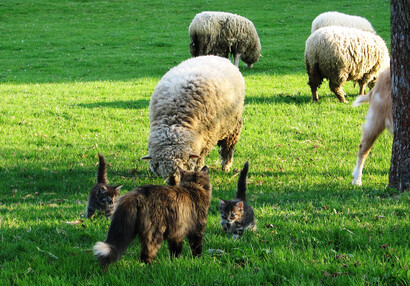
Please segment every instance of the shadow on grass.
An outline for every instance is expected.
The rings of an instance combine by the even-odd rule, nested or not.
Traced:
[[[262,96],[258,96],[246,97],[245,100],[245,104],[272,104],[276,103],[293,104],[308,104],[312,102],[311,97],[302,95],[289,95],[281,93],[279,94],[274,94],[269,97]]]
[[[99,102],[83,104],[77,104],[76,106],[93,109],[91,108],[98,108],[102,107],[107,108],[112,108],[133,109],[144,109],[148,107],[149,105],[149,100],[147,99],[140,99],[142,100],[130,101],[123,101],[103,102]]]

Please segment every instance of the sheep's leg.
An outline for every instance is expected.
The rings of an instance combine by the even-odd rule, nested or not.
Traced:
[[[329,86],[332,92],[336,95],[340,102],[344,103],[348,103],[347,102],[345,98],[345,94],[342,88],[344,81],[343,81],[340,83],[335,83],[331,81],[329,82]]]
[[[363,185],[361,179],[362,177],[362,172],[364,165],[364,163],[369,153],[371,148],[375,141],[385,128],[384,119],[377,114],[373,117],[373,112],[369,109],[368,116],[368,120],[363,127],[363,132],[361,142],[359,146],[359,151],[358,153],[356,165],[353,172],[353,179],[352,184],[359,186]]]
[[[241,131],[242,122],[239,122],[238,127],[234,128],[232,133],[222,140],[221,139],[218,143],[219,148],[220,146],[220,151],[219,151],[221,159],[222,169],[223,170],[228,172],[233,162],[233,155],[235,146],[239,139],[240,129]]]
[[[320,73],[318,68],[316,65],[312,70],[308,64],[307,63],[307,67],[309,78],[308,86],[309,85],[310,86],[312,95],[312,101],[314,102],[318,102],[319,100],[317,89],[321,84],[323,79],[320,75]]]
[[[360,90],[359,91],[359,95],[364,95],[365,94],[365,90],[366,84],[363,84],[361,81],[359,84]]]
[[[240,54],[234,54],[234,65],[237,67],[239,67]]]

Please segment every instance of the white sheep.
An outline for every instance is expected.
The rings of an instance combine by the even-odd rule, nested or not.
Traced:
[[[231,53],[234,58],[234,64],[239,67],[239,58],[246,63],[249,68],[258,61],[261,51],[261,44],[257,32],[253,23],[248,19],[238,15],[224,12],[208,12],[210,11],[197,14],[192,21],[189,27],[189,34],[191,39],[190,48],[191,55],[195,57],[203,55],[215,55],[228,58]]]
[[[325,12],[319,15],[313,20],[312,25],[311,34],[318,29],[329,26],[341,26],[355,28],[365,31],[372,32],[370,33],[376,34],[370,22],[366,19],[362,17],[358,16],[350,15],[334,11],[332,12]]]
[[[376,80],[379,72],[389,66],[390,59],[388,50],[386,44],[380,36],[354,28],[331,26],[318,29],[310,35],[306,42],[305,51],[305,64],[309,79],[308,83],[311,89],[313,101],[319,101],[317,90],[324,78],[329,79],[329,86],[341,102],[346,102],[345,98],[345,94],[342,88],[345,82],[350,80],[357,81],[360,87],[360,94],[364,94],[365,87],[369,84],[372,86]]]
[[[353,106],[359,106],[365,102],[369,102],[369,106],[367,118],[367,122],[363,126],[363,132],[358,154],[357,158],[357,162],[353,172],[353,179],[352,184],[360,186],[362,185],[362,172],[365,160],[367,157],[373,144],[380,134],[387,128],[393,134],[392,96],[391,98],[391,94],[390,68],[388,68],[382,72],[379,77],[374,88],[367,94],[359,97],[354,101]]]
[[[148,148],[149,154],[141,159],[150,159],[150,167],[152,171],[167,180],[171,186],[179,183],[179,173],[178,168],[185,170],[199,170],[204,164],[205,157],[217,143],[220,148],[220,153],[222,161],[222,169],[228,171],[233,161],[234,148],[239,138],[242,125],[242,116],[245,93],[245,84],[242,76],[238,69],[227,59],[216,56],[202,56],[187,60],[168,71],[158,83],[151,98],[149,107],[150,129]]]

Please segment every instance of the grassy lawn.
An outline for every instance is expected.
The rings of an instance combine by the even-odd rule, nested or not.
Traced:
[[[330,91],[326,80],[319,90],[320,104],[312,104],[304,64],[304,46],[314,18],[323,11],[337,11],[366,17],[390,47],[390,1],[382,0],[238,1],[181,1],[111,0],[92,1],[2,0],[0,4],[0,185],[0,285],[312,285],[408,285],[410,256],[409,195],[387,188],[392,138],[386,131],[376,142],[363,169],[363,187],[352,187],[351,181],[367,105],[355,109],[350,104],[341,104]],[[195,14],[206,10],[225,11],[239,14],[253,21],[261,39],[263,57],[249,70],[241,61],[240,68],[246,82],[244,124],[234,158],[234,168],[228,173],[221,171],[217,148],[206,159],[213,186],[213,196],[204,242],[204,253],[201,259],[193,259],[186,242],[180,259],[170,260],[166,242],[162,246],[153,265],[145,265],[138,261],[140,246],[138,242],[133,243],[120,261],[103,273],[92,253],[92,246],[105,237],[110,222],[102,216],[76,223],[84,213],[90,188],[94,185],[99,152],[104,154],[108,164],[108,180],[114,184],[123,184],[123,193],[143,184],[163,184],[163,180],[150,173],[147,162],[139,159],[146,154],[149,129],[148,108],[150,97],[157,82],[170,68],[190,57],[188,27]],[[248,181],[248,197],[257,217],[258,233],[248,232],[238,241],[221,231],[217,198],[230,199],[234,196],[238,171],[248,159],[250,166]],[[359,91],[350,81],[345,86],[348,101],[352,102]],[[218,249],[221,253],[207,250]]]

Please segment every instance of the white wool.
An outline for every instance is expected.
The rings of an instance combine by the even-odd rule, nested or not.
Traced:
[[[156,86],[151,99],[149,109],[150,127],[149,142],[150,162],[151,170],[166,179],[178,173],[178,167],[187,170],[194,170],[202,167],[204,163],[204,158],[219,141],[231,136],[237,139],[242,125],[242,115],[245,92],[245,84],[242,76],[238,69],[227,59],[215,56],[202,56],[187,60],[167,72]],[[191,159],[190,154],[197,154],[199,159]],[[225,162],[228,170],[232,162]]]
[[[319,15],[313,20],[312,25],[311,34],[318,29],[329,26],[341,26],[355,28],[366,31],[376,34],[370,22],[366,19],[362,17],[358,16],[350,15],[334,11],[335,12],[326,12]]]

